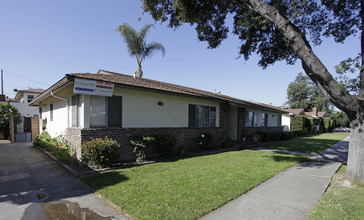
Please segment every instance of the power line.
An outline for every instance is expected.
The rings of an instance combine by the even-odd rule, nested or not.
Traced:
[[[37,81],[30,79],[27,78],[14,73],[9,72],[4,70],[4,72],[17,77],[22,79],[30,81],[35,83],[42,84],[48,86],[50,85],[47,83],[42,82],[38,81]]]

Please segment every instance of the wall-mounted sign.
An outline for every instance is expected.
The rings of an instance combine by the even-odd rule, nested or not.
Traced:
[[[114,85],[114,83],[110,83],[106,82],[92,80],[77,78],[75,78],[74,85],[74,93],[79,94],[95,95],[102,96],[107,96],[111,97],[113,93]]]

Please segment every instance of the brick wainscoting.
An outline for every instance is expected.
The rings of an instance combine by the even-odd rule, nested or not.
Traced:
[[[66,137],[68,142],[75,150],[78,158],[82,157],[81,156],[81,145],[83,141],[91,140],[89,139],[94,138],[103,138],[106,136],[113,139],[118,141],[120,143],[119,162],[135,161],[135,153],[133,153],[133,149],[130,143],[131,136],[140,134],[146,136],[151,135],[155,135],[164,133],[173,134],[177,139],[177,144],[176,149],[180,148],[186,151],[194,151],[197,146],[194,140],[197,136],[203,133],[213,133],[216,137],[220,137],[224,135],[224,129],[220,128],[89,128],[85,129],[77,128],[67,128],[66,133]],[[150,149],[146,151],[146,155],[153,156],[157,155],[156,149]]]
[[[246,130],[248,135],[251,134],[253,134],[259,131],[268,132],[283,132],[283,127],[245,127]]]

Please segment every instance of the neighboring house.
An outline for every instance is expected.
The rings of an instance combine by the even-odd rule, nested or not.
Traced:
[[[318,112],[316,107],[314,107],[312,112],[305,112],[305,116],[309,118],[313,118],[313,123],[314,129],[319,132],[321,128],[320,127],[321,123],[323,119],[326,115],[327,112],[326,111]]]
[[[281,109],[287,112],[285,113],[287,114],[283,114],[282,117],[282,123],[283,129],[286,133],[287,132],[291,131],[291,118],[295,116],[296,115],[304,115],[304,110],[303,108],[297,109],[289,109],[288,107],[284,106],[282,106]]]
[[[6,96],[6,101],[0,101],[3,102],[9,103],[13,106],[17,108],[21,116],[22,122],[15,127],[15,137],[16,141],[31,141],[31,117],[36,116],[38,116],[38,107],[36,106],[29,106],[28,104],[36,97],[44,91],[45,90],[39,89],[27,89],[25,90],[16,90],[17,92],[15,98],[7,98]]]
[[[248,133],[252,133],[258,130],[271,131],[282,131],[282,114],[287,113],[276,107],[242,100],[220,94],[143,78],[133,78],[132,76],[101,70],[96,74],[86,73],[68,74],[32,101],[30,105],[39,105],[40,118],[45,121],[45,130],[53,137],[64,133],[70,145],[74,147],[79,158],[81,153],[80,149],[82,142],[91,138],[108,136],[118,141],[122,147],[119,160],[132,160],[134,156],[130,143],[130,137],[135,134],[150,135],[161,133],[172,133],[178,138],[177,148],[188,148],[194,146],[194,138],[202,133],[207,132],[213,133],[218,139],[226,135],[237,141],[242,140],[243,129]]]
[[[32,101],[40,94],[45,91],[42,89],[26,89],[24,90],[16,90],[17,92],[14,99],[9,99],[9,103],[13,106],[17,108],[22,117],[22,122],[16,126],[15,133],[15,137],[16,141],[31,141],[31,117],[36,116],[38,116],[39,112],[38,107],[36,106],[29,106],[28,104]]]
[[[321,122],[326,115],[326,111],[318,112],[316,107],[314,107],[312,112],[305,112],[303,108],[297,109],[289,109],[288,107],[282,106],[281,109],[287,112],[287,114],[283,114],[282,117],[282,124],[284,131],[289,131],[291,130],[290,125],[291,127],[291,118],[297,115],[303,115],[309,118],[313,118],[313,124],[315,130],[320,131],[320,126]]]

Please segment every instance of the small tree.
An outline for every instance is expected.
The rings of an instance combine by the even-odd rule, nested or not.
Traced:
[[[1,132],[5,132],[9,131],[10,121],[11,117],[14,117],[14,120],[15,124],[18,124],[22,122],[20,113],[19,112],[16,107],[13,106],[8,103],[0,103],[0,130]]]

